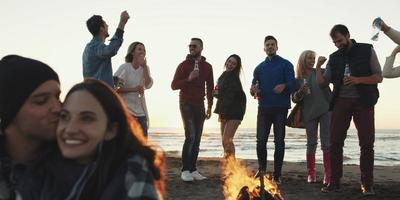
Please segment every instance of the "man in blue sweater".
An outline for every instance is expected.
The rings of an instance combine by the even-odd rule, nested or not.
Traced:
[[[285,144],[284,140],[285,136],[285,123],[288,111],[290,107],[290,95],[293,89],[295,79],[294,74],[293,65],[287,60],[277,55],[276,53],[278,49],[276,37],[271,36],[266,36],[264,42],[264,50],[268,57],[256,67],[253,74],[252,86],[250,90],[251,95],[255,96],[259,101],[257,120],[257,154],[259,166],[259,175],[264,174],[266,170],[267,152],[266,146],[272,123],[274,126],[274,141],[275,145],[274,160],[274,179],[277,184],[281,184],[281,173],[285,149]]]

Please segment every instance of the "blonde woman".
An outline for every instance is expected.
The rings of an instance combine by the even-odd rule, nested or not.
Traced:
[[[296,69],[296,88],[292,98],[295,103],[303,103],[303,118],[304,120],[307,138],[307,150],[306,154],[308,178],[309,183],[316,183],[315,159],[315,155],[318,142],[318,124],[320,127],[320,134],[321,148],[323,152],[324,174],[323,184],[328,184],[330,176],[329,143],[330,135],[330,121],[331,115],[329,111],[330,90],[328,86],[320,87],[317,82],[316,77],[316,72],[314,68],[316,57],[316,53],[307,49],[306,51],[302,52],[299,58]],[[316,65],[321,66],[326,61],[325,57],[320,56]]]
[[[153,80],[150,75],[149,68],[147,64],[146,57],[146,50],[144,44],[140,42],[133,42],[129,47],[125,59],[126,63],[122,64],[119,68],[114,75],[120,79],[122,83],[117,91],[121,96],[125,102],[130,112],[139,122],[143,130],[144,135],[147,137],[148,133],[148,129],[149,119],[146,104],[144,90],[152,88]]]

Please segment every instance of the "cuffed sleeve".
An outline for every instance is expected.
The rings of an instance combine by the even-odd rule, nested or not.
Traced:
[[[394,67],[395,56],[391,55],[392,56],[387,57],[382,71],[382,76],[385,78],[395,78],[400,77],[400,66]]]

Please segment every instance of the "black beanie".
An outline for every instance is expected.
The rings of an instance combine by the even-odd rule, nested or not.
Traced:
[[[37,87],[49,80],[54,80],[58,82],[60,81],[56,72],[46,64],[36,60],[15,55],[9,55],[4,57],[0,61],[0,127],[3,132],[13,120],[26,100]]]

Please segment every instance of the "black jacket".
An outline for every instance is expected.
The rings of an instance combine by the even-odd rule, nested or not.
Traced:
[[[351,75],[357,77],[361,77],[373,75],[372,74],[370,63],[372,45],[368,44],[358,43],[352,39],[353,45],[350,50],[346,53],[342,48],[330,55],[329,62],[328,64],[330,65],[332,74],[332,82],[334,86],[332,99],[330,107],[332,110],[335,103],[339,93],[340,89],[343,84],[344,70],[344,65],[349,64]],[[370,107],[375,105],[379,97],[379,92],[376,84],[371,85],[365,84],[359,84],[355,86],[360,96],[360,102],[364,104],[365,106]]]
[[[217,99],[216,107],[214,113],[219,114],[221,119],[226,120],[242,120],[245,113],[246,107],[246,96],[243,90],[239,77],[234,74],[233,72],[229,71],[225,71],[218,79],[217,85],[218,89],[218,95],[214,95]]]

